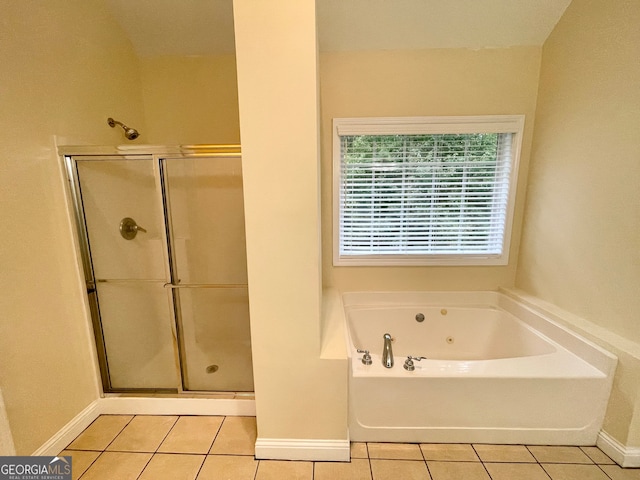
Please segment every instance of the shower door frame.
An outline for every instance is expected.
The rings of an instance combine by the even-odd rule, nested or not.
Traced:
[[[184,288],[233,288],[244,287],[248,288],[248,284],[180,284],[177,274],[173,237],[168,180],[163,159],[206,157],[241,158],[241,147],[235,144],[223,145],[204,145],[156,146],[143,145],[105,146],[60,146],[58,151],[68,183],[69,205],[75,226],[76,238],[82,270],[84,275],[88,305],[95,342],[98,366],[100,373],[103,393],[176,394],[198,394],[213,395],[216,391],[188,390],[185,385],[186,369],[186,354],[183,339],[182,315],[178,290]],[[94,272],[86,220],[77,165],[77,161],[108,161],[111,160],[152,160],[158,205],[164,225],[162,230],[163,248],[163,262],[165,270],[165,287],[168,296],[172,345],[174,353],[178,383],[176,388],[113,388],[111,381],[96,286],[97,281]],[[253,392],[233,392],[237,395],[251,395]],[[227,394],[232,392],[220,391]]]

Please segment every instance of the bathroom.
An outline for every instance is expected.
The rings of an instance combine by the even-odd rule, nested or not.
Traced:
[[[347,50],[316,50],[316,16],[313,2],[284,1],[268,8],[247,0],[235,0],[235,49],[204,63],[203,57],[140,57],[102,1],[10,2],[3,4],[1,139],[3,170],[0,185],[5,226],[3,237],[0,355],[0,385],[16,452],[30,455],[101,395],[56,145],[111,145],[125,143],[122,134],[106,124],[107,116],[123,121],[141,131],[140,144],[242,143],[253,359],[259,438],[275,440],[347,440],[347,361],[331,334],[330,314],[341,292],[405,290],[454,291],[510,289],[571,314],[571,327],[618,356],[619,364],[603,428],[617,442],[621,454],[637,461],[640,444],[640,332],[637,325],[640,280],[638,170],[640,144],[635,133],[638,120],[638,25],[640,9],[635,1],[571,1],[551,36],[534,45],[505,48],[455,48]],[[338,117],[521,114],[526,118],[510,259],[506,266],[440,267],[334,267],[332,263],[331,120]]]

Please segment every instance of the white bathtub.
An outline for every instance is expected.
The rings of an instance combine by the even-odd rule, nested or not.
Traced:
[[[616,357],[504,294],[496,292],[368,292],[343,294],[348,329],[350,360],[349,396],[349,428],[351,441],[404,442],[594,445],[602,425],[617,361]],[[395,365],[390,370],[382,365],[383,336],[391,333]],[[403,367],[407,355],[428,357],[415,363],[415,371],[406,371]],[[358,349],[370,350],[372,365],[364,365]],[[419,312],[426,318],[422,323],[415,320]]]

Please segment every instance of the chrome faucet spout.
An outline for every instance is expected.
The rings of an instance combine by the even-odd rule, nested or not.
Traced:
[[[387,368],[392,368],[394,364],[394,360],[393,355],[391,343],[392,342],[392,338],[390,334],[387,333],[383,335],[384,341],[382,359],[383,366]]]

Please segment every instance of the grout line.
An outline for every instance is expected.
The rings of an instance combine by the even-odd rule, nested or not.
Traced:
[[[121,435],[125,428],[127,428],[136,416],[135,415],[131,415],[131,417],[128,422],[124,424],[124,425],[117,434],[116,434],[102,451],[106,452],[109,447],[112,443],[116,441],[116,437],[117,438]],[[101,417],[103,416],[101,415],[100,414],[96,420]],[[91,425],[93,425],[93,422],[91,422]],[[126,415],[121,415],[124,416],[128,416]]]
[[[100,451],[100,453],[90,464],[78,478],[78,480],[80,480],[93,465],[104,452],[105,451]],[[73,467],[73,459],[72,461],[72,469]]]
[[[491,479],[493,478],[487,468],[484,461],[483,460],[476,449],[474,444],[470,444],[471,447],[481,464],[489,479]]]
[[[612,479],[612,477],[605,472],[601,464],[596,464],[597,466],[600,470],[607,478]]]
[[[80,449],[76,448],[70,449],[71,448],[66,448],[62,450],[64,451],[81,452],[99,452],[101,453],[105,450],[97,449]]]
[[[211,451],[214,444],[218,437],[227,418],[227,416],[222,416],[222,420],[211,442],[207,451],[207,455],[211,454]]]
[[[140,479],[140,478],[143,474],[146,469],[154,457],[154,453],[153,455],[152,453],[149,459],[143,468],[140,473],[136,478],[136,479]]]
[[[369,449],[368,442],[364,442],[366,455],[367,455],[367,460],[369,465],[370,475],[371,479],[374,479],[372,464],[369,452]]]
[[[253,477],[253,480],[256,480],[257,476],[258,469],[260,462],[259,460],[256,460],[256,466]],[[254,458],[255,460],[255,457]]]
[[[429,465],[422,449],[419,443],[418,445],[418,449],[419,447],[424,462],[427,469],[428,475],[430,479],[433,479],[433,477],[430,470]]]
[[[176,416],[176,421],[175,419],[174,423],[159,443],[153,453],[154,455],[159,452],[157,451],[168,437],[177,424],[180,418],[180,416]]]
[[[201,472],[208,458],[206,454],[205,454],[202,462],[194,478],[194,480],[198,480],[197,479]]]
[[[553,480],[550,475],[543,466],[538,460],[537,458],[530,449],[528,445],[524,445],[526,449],[529,453],[534,459],[535,460],[537,465],[541,468],[545,475],[551,480]]]

